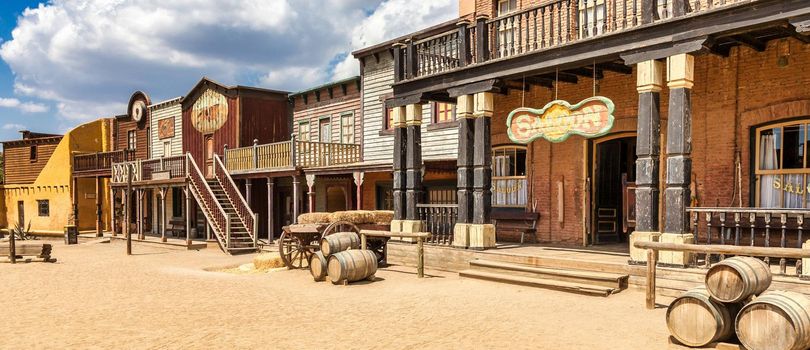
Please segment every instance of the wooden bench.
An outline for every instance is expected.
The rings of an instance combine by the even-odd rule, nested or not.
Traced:
[[[166,228],[166,232],[170,233],[174,237],[179,237],[185,233],[185,221],[182,219],[171,219],[168,223]]]
[[[56,259],[51,258],[52,246],[51,244],[36,243],[16,243],[10,240],[8,243],[0,245],[0,257],[6,257],[6,260],[0,260],[0,262],[8,262],[15,263],[19,261],[24,262],[56,262]]]
[[[537,243],[536,228],[537,222],[539,219],[539,213],[533,212],[502,210],[497,210],[492,212],[491,217],[494,227],[495,225],[496,237],[499,232],[513,232],[520,233],[520,243],[524,244],[525,235],[530,235],[533,239],[533,243]]]

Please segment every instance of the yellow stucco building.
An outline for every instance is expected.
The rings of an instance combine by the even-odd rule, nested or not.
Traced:
[[[71,154],[76,153],[104,152],[111,149],[111,119],[100,119],[76,127],[63,136],[22,131],[22,139],[3,142],[5,183],[0,188],[0,229],[13,229],[18,223],[31,228],[32,233],[44,235],[62,235],[65,226],[72,222],[72,204],[73,190],[77,191],[76,196],[79,208],[79,231],[97,229],[96,211],[98,198],[101,205],[102,230],[110,230],[110,204],[108,179],[78,178],[73,189],[73,167]]]

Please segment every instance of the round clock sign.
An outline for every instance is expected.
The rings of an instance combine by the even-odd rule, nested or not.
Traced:
[[[144,101],[140,100],[137,101],[136,101],[132,104],[131,115],[132,119],[136,122],[140,122],[143,120],[146,113],[146,105]]]
[[[228,114],[228,102],[225,96],[211,89],[206,89],[194,103],[191,110],[191,121],[194,128],[200,132],[205,134],[213,132],[221,128],[227,120]]]

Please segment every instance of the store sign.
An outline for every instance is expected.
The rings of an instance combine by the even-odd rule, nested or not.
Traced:
[[[789,181],[784,184],[781,179],[775,178],[772,185],[774,189],[794,194],[803,195],[806,191],[810,194],[810,184],[806,188],[800,183],[793,184]]]
[[[588,138],[598,137],[607,134],[612,128],[614,121],[613,113],[615,108],[613,102],[606,97],[596,96],[584,100],[574,105],[562,100],[552,101],[541,109],[519,108],[510,113],[507,120],[507,132],[510,139],[514,142],[522,144],[527,144],[536,139],[542,138],[555,143],[564,141],[572,135],[578,135]]]
[[[165,118],[158,121],[158,138],[162,140],[163,139],[170,138],[174,137],[175,133],[175,121],[173,116],[169,118]]]
[[[195,102],[192,107],[191,114],[191,121],[194,128],[204,134],[211,133],[221,128],[227,120],[228,116],[228,102],[225,96],[211,89],[206,89]]]

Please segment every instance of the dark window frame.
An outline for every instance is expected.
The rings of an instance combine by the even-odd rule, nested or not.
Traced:
[[[49,217],[50,215],[50,207],[48,198],[43,200],[37,200],[37,206],[38,216],[41,217]]]
[[[34,145],[30,146],[29,160],[33,162],[37,161],[38,157],[38,147],[37,145]]]

